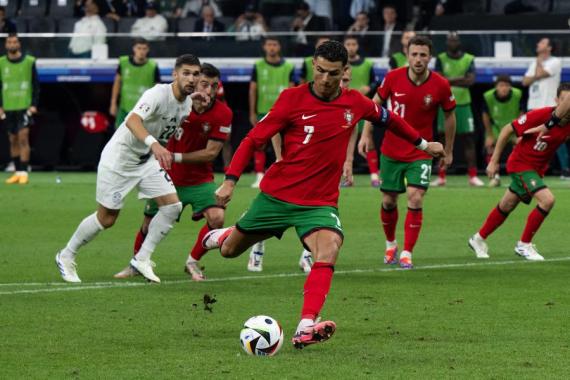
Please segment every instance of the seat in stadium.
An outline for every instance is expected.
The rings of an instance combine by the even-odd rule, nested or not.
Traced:
[[[27,33],[28,31],[28,20],[24,18],[14,18],[10,20],[15,24],[17,32],[20,33]]]
[[[117,28],[117,32],[120,33],[130,33],[131,31],[132,25],[136,22],[137,18],[121,18],[118,22]]]
[[[566,0],[553,0],[552,11],[555,13],[570,13],[570,1]]]
[[[178,32],[194,32],[194,27],[197,20],[197,18],[195,17],[185,17],[187,18],[182,18],[178,20],[178,24],[177,29]]]
[[[270,20],[270,30],[273,31],[290,31],[291,29],[291,25],[293,21],[294,17],[292,16],[275,16],[277,17],[272,17]]]
[[[75,23],[78,19],[67,17],[69,18],[63,18],[58,20],[57,25],[57,31],[60,33],[71,33],[73,32]]]
[[[51,3],[49,11],[50,16],[56,19],[69,18],[73,17],[74,9],[74,0],[51,0]]]
[[[47,0],[22,0],[22,5],[20,9],[20,17],[27,18],[27,19],[43,17],[47,14],[48,9],[48,5]]]
[[[28,32],[33,33],[56,33],[56,25],[55,20],[49,17],[37,17],[28,20]]]
[[[112,19],[106,17],[102,17],[102,20],[106,27],[107,31],[107,33],[115,33],[117,30],[117,23]]]
[[[19,9],[21,5],[19,0],[0,0],[0,6],[1,6],[5,7],[6,11],[6,16],[9,18],[17,17]]]

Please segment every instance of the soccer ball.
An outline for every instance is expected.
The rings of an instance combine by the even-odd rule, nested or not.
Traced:
[[[262,356],[274,356],[279,350],[283,343],[283,330],[279,323],[274,319],[268,316],[259,315],[261,316],[255,316],[249,319],[244,323],[244,327],[241,331],[240,336],[240,342],[242,347],[249,355]]]

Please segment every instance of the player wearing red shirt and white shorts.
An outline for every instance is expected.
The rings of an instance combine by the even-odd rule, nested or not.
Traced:
[[[554,205],[555,198],[544,182],[543,178],[549,163],[556,153],[558,147],[570,137],[570,124],[560,125],[560,119],[555,121],[554,107],[545,107],[533,110],[521,116],[503,128],[498,138],[494,152],[486,171],[490,178],[499,172],[499,163],[500,157],[513,132],[520,138],[520,142],[515,146],[507,161],[507,171],[510,175],[512,182],[497,206],[490,213],[480,230],[470,238],[468,244],[474,251],[477,258],[485,259],[489,257],[486,239],[492,233],[501,225],[520,202],[529,204],[533,198],[537,200],[537,205],[529,214],[521,237],[514,249],[516,254],[528,260],[535,261],[545,260],[537,251],[532,239]],[[558,86],[556,104],[567,103],[559,108],[565,108],[565,119],[570,118],[566,105],[570,102],[570,83],[564,83]],[[535,132],[545,125],[552,127],[543,136]]]
[[[315,261],[304,285],[304,301],[300,321],[292,341],[297,348],[326,340],[332,335],[336,327],[333,321],[317,322],[317,318],[323,306],[331,284],[334,267],[343,238],[342,227],[337,208],[340,179],[347,154],[347,148],[354,129],[360,119],[375,121],[386,126],[406,140],[437,156],[443,155],[443,147],[438,143],[428,143],[400,117],[378,106],[357,91],[341,89],[339,85],[343,73],[347,68],[347,51],[340,42],[329,41],[322,44],[316,49],[313,62],[314,72],[314,81],[282,92],[271,110],[248,134],[237,149],[223,184],[216,192],[219,203],[224,205],[231,199],[236,182],[249,162],[255,150],[267,143],[276,133],[281,133],[283,142],[282,159],[272,165],[266,173],[260,185],[261,192],[253,201],[249,209],[240,219],[234,227],[212,231],[205,236],[203,243],[207,249],[219,248],[223,257],[237,257],[255,243],[274,236],[279,238],[289,227],[294,227],[302,243],[312,252]]]
[[[402,268],[412,269],[412,251],[418,239],[423,219],[423,198],[429,186],[432,164],[432,158],[425,153],[417,150],[413,145],[388,130],[385,135],[381,148],[382,205],[380,215],[386,238],[385,264],[394,264],[399,263]],[[427,67],[431,57],[431,41],[425,37],[416,36],[411,39],[408,46],[408,56],[409,66],[396,69],[388,73],[381,84],[374,99],[379,104],[388,101],[394,113],[398,114],[420,133],[423,138],[429,141],[433,141],[433,124],[440,106],[444,110],[446,135],[446,157],[441,160],[440,165],[445,168],[451,164],[453,155],[453,144],[455,132],[455,101],[448,81],[436,72],[430,71]],[[404,226],[405,230],[404,248],[398,260],[398,247],[395,237],[395,232],[398,219],[398,194],[407,192],[408,210]],[[367,122],[359,143],[359,153],[365,157],[367,151],[374,148],[371,125]]]
[[[210,64],[204,62],[201,66],[200,75],[196,89],[200,92],[210,96],[210,103],[194,102],[192,112],[168,142],[167,149],[174,153],[175,158],[171,168],[168,172],[176,188],[177,193],[183,207],[191,204],[193,211],[192,218],[195,222],[205,217],[206,222],[199,232],[195,243],[187,259],[185,270],[191,276],[193,281],[201,281],[205,279],[198,262],[207,251],[202,246],[201,242],[206,233],[213,229],[224,227],[224,208],[217,205],[214,193],[216,188],[213,172],[213,160],[217,157],[230,133],[233,114],[226,104],[216,99],[220,74],[219,70]],[[156,202],[149,200],[146,205],[144,213],[145,217],[142,225],[135,239],[134,250],[135,258],[145,239],[148,230],[148,226],[158,210]],[[115,275],[115,278],[126,278],[139,274],[134,268],[130,266]]]

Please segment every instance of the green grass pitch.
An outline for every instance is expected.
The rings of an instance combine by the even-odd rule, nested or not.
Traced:
[[[331,341],[296,352],[289,343],[300,313],[304,276],[297,268],[301,247],[292,229],[281,240],[268,241],[263,273],[250,273],[246,271],[247,253],[234,260],[223,259],[215,250],[202,259],[209,282],[192,283],[183,271],[184,260],[201,224],[191,222],[189,210],[153,256],[162,285],[150,285],[137,278],[126,282],[112,279],[130,260],[133,239],[141,221],[143,204],[132,193],[117,224],[79,252],[77,262],[82,285],[63,284],[54,263],[55,254],[66,242],[82,218],[95,209],[95,174],[62,174],[58,185],[55,173],[31,173],[31,183],[25,187],[0,185],[0,379],[95,379],[260,378],[283,379],[320,378],[424,378],[567,378],[570,368],[570,294],[568,287],[570,263],[570,183],[552,177],[546,180],[555,193],[558,202],[534,240],[547,262],[529,263],[515,256],[513,250],[531,208],[521,205],[489,240],[491,260],[477,260],[467,246],[467,238],[478,229],[491,208],[495,206],[505,189],[468,188],[465,177],[451,178],[448,188],[430,189],[424,207],[424,226],[414,255],[415,270],[402,271],[382,265],[384,242],[378,218],[380,192],[369,187],[366,176],[358,177],[355,188],[341,189],[340,213],[346,236],[322,317],[336,321],[338,329]],[[278,319],[284,328],[286,341],[279,355],[271,358],[248,357],[239,347],[239,331],[246,318],[263,313]],[[245,209],[256,192],[248,187],[253,177],[244,177],[228,210],[226,221],[232,224]],[[405,214],[405,202],[401,202],[398,240],[403,243],[402,224]],[[211,312],[204,309],[203,295],[216,297]]]

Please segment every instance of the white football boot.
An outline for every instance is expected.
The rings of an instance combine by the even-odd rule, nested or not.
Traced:
[[[75,260],[67,258],[61,254],[61,251],[56,254],[55,260],[58,268],[64,281],[72,283],[81,283],[81,281],[77,274]]]
[[[139,260],[135,257],[133,257],[130,262],[130,265],[140,273],[144,277],[151,282],[160,283],[160,277],[156,276],[153,270],[154,263],[150,260]]]
[[[302,253],[299,262],[300,269],[305,273],[310,273],[312,265],[313,265],[313,260],[312,253],[309,251],[305,249]]]
[[[479,233],[477,233],[468,239],[468,246],[475,252],[476,258],[481,259],[487,259],[490,257],[488,253],[488,246],[485,240],[481,237]]]
[[[247,270],[251,272],[259,272],[263,271],[263,265],[264,245],[264,241],[261,241],[255,244],[254,244],[251,250],[247,266]]]
[[[515,247],[514,250],[516,254],[530,261],[544,261],[544,257],[539,254],[536,250],[536,246],[531,243],[524,243],[519,241]]]

